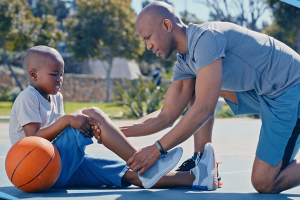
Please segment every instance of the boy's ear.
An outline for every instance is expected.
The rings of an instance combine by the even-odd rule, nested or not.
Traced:
[[[31,80],[36,81],[37,79],[37,73],[35,69],[33,69],[29,71],[29,76]]]

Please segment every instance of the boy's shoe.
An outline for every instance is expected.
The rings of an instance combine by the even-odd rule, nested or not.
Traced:
[[[138,173],[139,178],[142,182],[142,184],[144,187],[145,188],[150,188],[163,176],[174,168],[179,161],[182,155],[183,151],[181,147],[177,147],[170,151],[164,156],[163,156],[150,168],[142,175],[140,176]]]
[[[195,167],[196,166],[195,163],[196,161],[193,160],[193,156],[192,158],[190,158],[183,162],[182,165],[177,168],[176,171],[189,171]],[[218,169],[218,165],[222,163],[223,162],[218,162],[217,165],[217,173],[218,183],[218,187],[222,186],[223,184],[223,182],[221,176],[219,176]]]
[[[207,143],[204,148],[204,152],[201,159],[196,159],[196,164],[195,168],[191,169],[191,170],[195,176],[196,177],[193,183],[192,188],[196,189],[211,190],[216,190],[218,186],[217,169],[217,164],[215,160],[215,157],[213,148],[211,144],[212,143]]]

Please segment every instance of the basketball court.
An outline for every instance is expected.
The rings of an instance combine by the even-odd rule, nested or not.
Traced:
[[[65,199],[116,199],[120,200],[139,199],[188,199],[186,200],[199,199],[255,199],[291,199],[300,200],[300,186],[275,195],[258,194],[253,188],[251,184],[251,171],[260,129],[261,121],[259,120],[243,118],[238,118],[234,119],[216,119],[213,137],[213,143],[216,155],[217,161],[223,161],[219,168],[219,172],[225,185],[215,191],[208,191],[194,190],[190,188],[162,189],[143,189],[133,186],[126,189],[118,189],[113,187],[85,188],[67,188],[52,190],[50,189],[41,193],[27,193],[17,189],[11,184],[6,175],[4,163],[6,154],[11,146],[8,135],[8,123],[0,123],[0,199],[46,199],[50,200]],[[87,154],[97,157],[120,159],[102,145],[96,143],[87,147]],[[130,140],[136,148],[141,148],[152,144],[159,138],[169,130],[164,130],[155,135],[137,138],[130,138]],[[179,164],[193,155],[193,141],[191,137],[190,139],[180,145],[185,150]],[[118,125],[122,125],[128,123],[125,121],[114,121]],[[296,157],[300,159],[300,154]]]

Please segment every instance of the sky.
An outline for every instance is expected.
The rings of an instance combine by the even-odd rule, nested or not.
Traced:
[[[209,12],[208,8],[204,5],[196,2],[196,0],[169,0],[169,2],[172,2],[175,10],[178,14],[186,9],[191,13],[195,14],[201,21],[206,22],[209,20]],[[261,16],[257,23],[258,28],[262,28],[262,22],[264,21],[271,25],[272,21],[272,14],[270,10],[268,10],[263,14],[265,15]],[[135,10],[136,14],[140,12],[142,8],[142,4],[143,0],[131,0],[131,6],[133,10]],[[150,0],[151,3],[155,0]]]

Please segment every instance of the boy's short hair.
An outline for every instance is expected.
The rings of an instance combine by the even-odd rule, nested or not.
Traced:
[[[31,69],[37,69],[41,66],[43,66],[42,64],[44,59],[47,57],[52,59],[63,64],[64,66],[64,62],[63,59],[57,50],[53,48],[46,46],[44,46],[40,45],[42,46],[37,46],[33,47],[27,51],[24,61],[24,67],[28,73]]]

